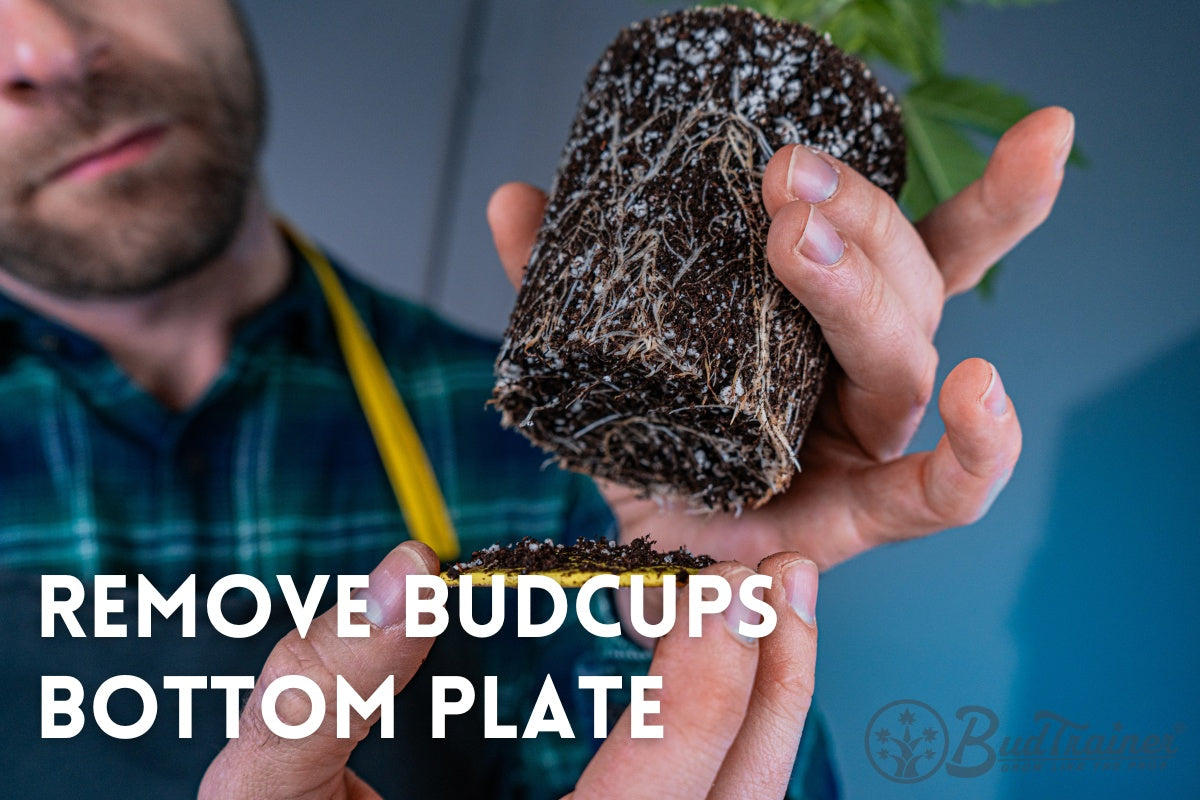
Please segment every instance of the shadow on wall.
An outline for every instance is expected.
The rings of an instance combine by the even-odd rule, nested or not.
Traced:
[[[1045,537],[1025,579],[1012,625],[1021,656],[1013,706],[992,741],[999,751],[1004,736],[1023,737],[1018,754],[1037,757],[1026,761],[1006,761],[1002,751],[995,769],[1022,770],[1003,782],[1011,797],[1176,797],[1200,797],[1200,422],[1200,331],[1195,331],[1176,347],[1076,408],[1066,424]]]

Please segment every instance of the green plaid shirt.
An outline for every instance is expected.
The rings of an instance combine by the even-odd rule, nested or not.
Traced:
[[[288,291],[239,327],[224,371],[204,397],[185,412],[169,411],[127,378],[96,343],[0,296],[0,589],[11,643],[6,676],[12,723],[0,738],[0,795],[58,797],[87,785],[90,796],[182,797],[194,790],[205,765],[222,743],[220,702],[195,706],[196,738],[180,741],[167,702],[150,734],[129,743],[106,738],[90,726],[75,740],[30,741],[37,731],[39,674],[76,674],[90,689],[111,674],[141,673],[156,687],[164,674],[256,674],[270,646],[290,625],[282,618],[254,642],[225,640],[209,631],[192,640],[157,632],[148,640],[39,640],[35,578],[42,572],[145,574],[163,592],[195,573],[202,588],[227,574],[290,575],[304,588],[315,574],[364,574],[407,533],[347,373],[319,287],[307,265],[298,265]],[[573,696],[577,675],[644,672],[648,657],[626,641],[592,640],[576,625],[544,640],[518,640],[510,630],[483,642],[450,631],[438,641],[421,674],[399,698],[397,739],[364,742],[351,765],[386,796],[556,797],[570,788],[598,742],[591,739],[591,696]],[[527,535],[569,540],[611,532],[610,514],[589,480],[544,465],[545,455],[498,425],[498,416],[486,408],[496,345],[449,326],[427,310],[377,292],[341,272],[342,279],[413,417],[445,497],[464,552]],[[464,674],[482,691],[482,675],[499,675],[501,721],[521,724],[549,673],[573,716],[577,739],[484,740],[478,714],[452,720],[445,741],[429,740],[429,675]],[[806,736],[796,780],[815,797],[831,796],[832,783],[823,730],[815,718]]]

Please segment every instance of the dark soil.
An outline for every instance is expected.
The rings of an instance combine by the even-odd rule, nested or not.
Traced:
[[[789,142],[815,146],[845,161],[895,196],[904,180],[904,146],[897,104],[861,64],[806,27],[727,7],[699,9],[635,24],[621,33],[589,75],[497,365],[494,399],[507,426],[516,427],[564,466],[636,488],[644,495],[681,498],[690,508],[738,510],[759,505],[788,486],[799,465],[797,455],[817,402],[830,355],[814,320],[772,274],[764,250],[769,221],[759,197],[762,173],[773,152]]]
[[[574,545],[555,544],[552,540],[539,541],[527,536],[508,547],[496,545],[474,552],[469,559],[450,566],[445,572],[447,579],[456,580],[465,572],[511,572],[527,574],[561,570],[616,573],[639,569],[680,569],[685,580],[688,569],[700,569],[716,562],[711,557],[693,554],[685,548],[664,552],[653,550],[654,541],[643,535],[626,546],[612,541],[578,539]]]

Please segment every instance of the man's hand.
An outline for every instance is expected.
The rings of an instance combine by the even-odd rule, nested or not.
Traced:
[[[633,739],[628,709],[580,779],[572,798],[749,797],[781,796],[789,778],[812,695],[817,635],[814,616],[818,573],[816,565],[794,553],[780,553],[763,561],[758,570],[773,579],[763,598],[774,608],[777,619],[774,631],[762,639],[747,639],[737,633],[738,622],[758,623],[761,618],[737,601],[739,587],[752,570],[732,562],[719,563],[703,571],[728,579],[734,599],[725,614],[705,616],[702,637],[688,636],[688,593],[681,590],[675,628],[660,642],[649,673],[663,676],[663,688],[646,696],[661,707],[646,723],[664,726],[662,739]],[[380,796],[346,767],[348,757],[379,717],[363,720],[351,712],[349,738],[337,738],[335,716],[330,712],[314,735],[294,740],[281,739],[266,728],[261,711],[264,688],[282,675],[302,675],[314,681],[325,693],[327,710],[334,707],[336,676],[341,675],[364,697],[393,674],[397,692],[407,684],[426,656],[433,639],[405,637],[403,601],[406,575],[432,573],[438,566],[432,550],[408,541],[391,552],[371,574],[368,605],[372,636],[362,639],[338,638],[335,609],[316,619],[304,639],[292,632],[274,648],[241,716],[239,738],[230,741],[206,771],[199,793],[201,799],[239,800],[374,800]],[[299,725],[311,712],[307,699],[285,691],[275,705],[281,721]]]
[[[739,621],[759,622],[758,614],[750,614],[736,600],[741,582],[754,573],[748,568],[728,561],[705,569],[702,573],[722,575],[730,584],[735,600],[722,617],[705,616],[702,637],[688,636],[688,591],[681,591],[675,626],[658,644],[649,674],[662,676],[662,689],[646,697],[660,702],[660,713],[646,722],[663,726],[662,739],[631,739],[631,714],[627,709],[580,778],[570,800],[689,798],[763,798],[784,796],[813,692],[817,637],[814,613],[817,589],[818,566],[794,553],[779,553],[760,562],[758,572],[773,579],[764,597],[774,609],[778,621],[772,633],[758,640],[746,639],[735,632]]]
[[[370,638],[338,638],[335,608],[314,620],[305,638],[294,631],[275,645],[241,717],[238,738],[230,740],[207,770],[198,795],[203,800],[294,800],[305,798],[316,800],[373,800],[379,796],[346,766],[349,755],[377,720],[378,713],[367,721],[350,712],[349,738],[338,738],[334,713],[337,676],[343,676],[361,697],[368,697],[392,674],[397,692],[407,684],[426,657],[434,639],[430,637],[406,637],[404,619],[405,577],[414,574],[435,574],[439,568],[435,554],[423,544],[408,541],[395,548],[371,573],[368,587],[359,591],[354,598],[367,600],[367,620],[372,626]],[[261,713],[264,690],[274,679],[287,675],[301,675],[313,680],[326,696],[327,716],[312,736],[291,740],[280,738],[269,730]],[[282,723],[296,725],[309,718],[309,701],[292,689],[280,695],[275,709]]]
[[[763,201],[772,218],[766,253],[777,276],[817,319],[837,361],[798,457],[802,468],[789,490],[758,510],[740,515],[697,515],[662,509],[618,486],[600,485],[627,539],[649,532],[665,547],[681,546],[752,564],[768,552],[800,551],[826,569],[872,547],[970,523],[983,515],[1007,481],[1022,447],[1019,423],[995,367],[978,358],[962,362],[947,376],[938,398],[945,433],[933,451],[903,455],[934,393],[937,355],[932,342],[946,298],[974,287],[989,267],[1046,218],[1057,194],[1073,137],[1073,117],[1061,108],[1046,108],[1028,116],[1002,136],[983,176],[913,227],[887,195],[849,167],[828,156],[793,146],[783,147],[769,162],[763,178]],[[501,186],[489,202],[488,217],[501,261],[514,284],[519,283],[544,209],[545,195],[524,183]]]

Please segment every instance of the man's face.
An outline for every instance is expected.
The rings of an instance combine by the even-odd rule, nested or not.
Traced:
[[[0,0],[0,268],[28,283],[66,297],[113,297],[143,294],[193,272],[228,246],[240,223],[262,133],[262,93],[258,67],[234,9],[227,0]]]

